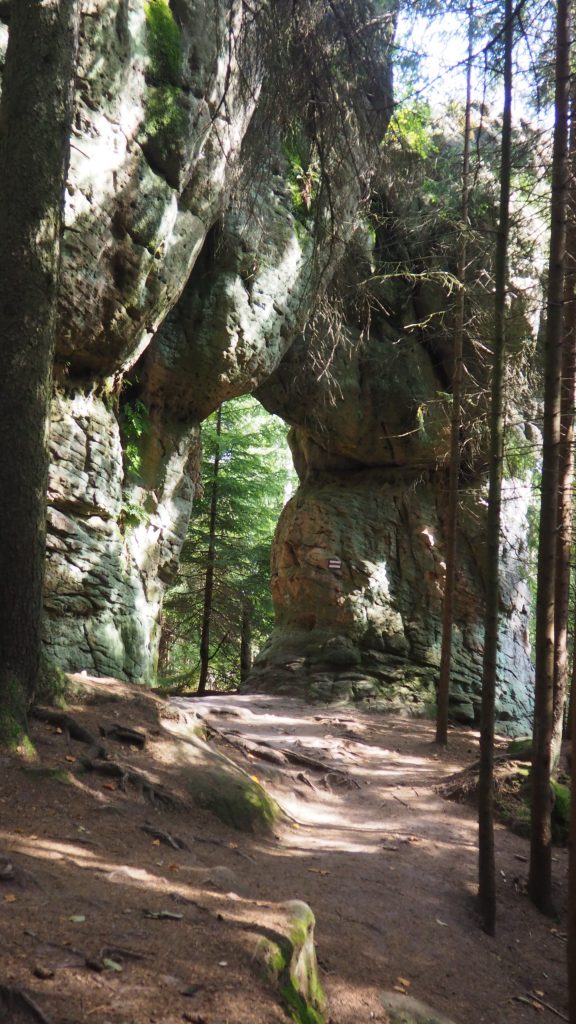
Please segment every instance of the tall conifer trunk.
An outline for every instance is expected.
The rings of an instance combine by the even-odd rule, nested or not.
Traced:
[[[557,0],[555,118],[552,172],[551,227],[545,346],[545,378],[544,419],[536,617],[536,667],[532,770],[531,779],[531,845],[528,889],[531,899],[541,911],[551,912],[551,792],[550,787],[553,716],[556,533],[558,522],[558,505],[562,343],[563,337],[564,271],[568,182],[568,124],[570,69],[570,0]]]
[[[489,474],[489,492],[486,537],[486,599],[481,718],[480,763],[478,795],[479,831],[479,905],[484,930],[491,935],[495,934],[496,904],[493,803],[494,734],[498,631],[501,503],[504,422],[503,407],[508,256],[512,126],[511,117],[512,95],[512,58],[514,31],[512,0],[506,0],[504,16],[504,102],[501,147],[499,222],[496,248],[495,271],[494,347],[491,392]]]
[[[574,473],[574,411],[576,380],[576,84],[572,82],[570,88],[570,123],[568,199],[567,208],[566,253],[561,380],[560,449],[558,499],[558,524],[556,548],[555,614],[552,767],[555,768],[559,757],[563,732],[564,714],[568,677],[568,624],[569,618],[573,503],[572,492]]]
[[[200,643],[200,673],[197,694],[201,695],[205,693],[207,682],[210,656],[209,651],[213,601],[215,561],[217,516],[218,508],[218,478],[220,462],[220,441],[222,425],[222,405],[218,410],[216,426],[217,444],[214,462],[209,525],[209,536],[204,593],[203,612]]]
[[[463,340],[465,327],[467,239],[469,212],[469,191],[472,59],[473,35],[473,7],[471,3],[468,13],[468,55],[466,75],[466,89],[461,201],[462,233],[459,246],[457,275],[460,285],[454,334],[454,352],[448,507],[446,536],[446,569],[443,605],[441,658],[437,702],[436,743],[446,746],[448,738],[448,721],[456,565],[459,481],[460,467],[460,443],[463,367]]]
[[[0,742],[16,742],[26,728],[26,708],[37,682],[41,645],[42,589],[44,580],[48,421],[55,339],[55,311],[59,275],[63,196],[69,148],[73,73],[76,51],[79,14],[79,0],[17,0],[12,7],[0,108],[0,430],[3,499],[0,503]]]

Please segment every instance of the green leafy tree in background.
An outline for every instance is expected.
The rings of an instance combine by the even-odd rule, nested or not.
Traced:
[[[262,644],[271,629],[273,617],[269,581],[270,545],[280,511],[286,499],[293,473],[286,443],[286,427],[281,421],[268,415],[253,397],[248,396],[226,403],[203,424],[202,490],[197,498],[182,555],[179,577],[166,602],[161,648],[160,675],[187,688],[197,685],[201,664],[201,638],[206,629],[206,587],[209,580],[211,590],[209,619],[209,684],[224,688],[236,685],[249,669],[252,650]]]

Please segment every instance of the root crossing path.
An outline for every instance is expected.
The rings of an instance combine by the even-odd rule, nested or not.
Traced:
[[[252,842],[243,873],[244,895],[273,900],[302,899],[311,904],[317,919],[318,957],[335,1024],[359,1024],[365,1020],[387,1020],[378,997],[383,990],[405,991],[460,1024],[515,1024],[562,1019],[566,1015],[565,936],[562,922],[546,920],[530,904],[526,895],[528,842],[502,826],[497,829],[498,887],[498,932],[495,940],[481,933],[475,910],[477,867],[475,808],[446,801],[435,790],[440,782],[478,758],[478,734],[460,729],[453,730],[446,753],[435,747],[433,724],[413,718],[377,714],[351,708],[315,707],[293,698],[256,695],[225,695],[194,699],[174,698],[175,705],[196,713],[219,748],[265,786],[287,814],[274,840]],[[558,907],[565,907],[566,850],[555,852]]]

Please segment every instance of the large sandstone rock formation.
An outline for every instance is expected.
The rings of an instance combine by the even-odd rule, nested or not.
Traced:
[[[46,603],[46,650],[64,667],[145,680],[154,678],[162,595],[175,573],[196,483],[200,421],[226,399],[255,389],[277,366],[335,267],[356,224],[358,207],[388,119],[391,102],[390,73],[386,55],[392,26],[379,19],[356,67],[338,18],[325,5],[305,4],[295,17],[291,4],[246,4],[233,0],[87,0],[83,4],[70,168],[67,186],[49,485],[49,554]],[[331,82],[319,83],[299,67],[324,45],[337,75],[339,60],[345,61],[348,81],[340,83],[342,131],[329,134],[327,125],[316,126],[311,106],[326,109]]]
[[[375,698],[388,707],[434,702],[440,659],[447,491],[448,413],[438,396],[442,380],[422,342],[384,322],[374,324],[369,338],[336,355],[330,370],[341,391],[333,402],[329,379],[297,375],[295,367],[307,364],[300,340],[259,393],[266,406],[293,422],[292,445],[301,486],[282,513],[272,552],[272,587],[277,616],[277,627],[257,660],[250,685],[265,689],[306,692],[316,700]],[[499,727],[513,733],[528,728],[531,706],[531,670],[527,623],[530,599],[526,576],[526,490],[518,480],[505,481],[502,557],[498,716]],[[470,724],[479,720],[483,643],[483,556],[486,501],[482,474],[477,474],[461,488],[451,702],[453,717]]]
[[[244,4],[236,0],[84,0],[66,213],[52,427],[45,641],[47,652],[64,668],[140,680],[154,678],[162,597],[177,568],[197,480],[201,421],[225,399],[257,390],[264,404],[290,422],[300,489],[281,517],[274,549],[272,584],[278,625],[258,663],[249,685],[301,690],[320,698],[385,694],[406,701],[423,692],[431,699],[438,665],[447,442],[446,409],[436,394],[446,389],[449,335],[443,337],[444,352],[432,351],[429,338],[404,327],[421,316],[415,299],[394,312],[384,300],[368,334],[352,317],[339,338],[320,323],[313,345],[302,327],[338,268],[351,239],[366,261],[367,232],[360,229],[359,204],[366,190],[392,105],[387,53],[392,27],[380,13],[374,33],[345,33],[332,5],[275,3]],[[476,466],[463,502],[457,608],[455,712],[469,722],[476,715],[482,643],[482,475]],[[510,516],[504,553],[500,718],[513,728],[526,728],[529,667],[526,642],[527,596],[521,579],[523,528],[520,514]],[[335,71],[332,82],[317,73],[321,66]],[[343,4],[348,13],[362,11],[362,4]]]

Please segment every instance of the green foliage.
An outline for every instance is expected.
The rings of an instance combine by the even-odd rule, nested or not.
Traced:
[[[439,151],[438,146],[434,138],[431,126],[431,110],[428,102],[420,99],[407,101],[397,108],[391,120],[383,144],[395,146],[424,159]]]
[[[186,113],[181,104],[181,89],[171,85],[163,85],[156,87],[149,87],[147,99],[145,131],[147,135],[152,136],[163,134],[167,144],[176,143],[180,139],[187,123]]]
[[[167,0],[148,0],[145,7],[148,49],[150,62],[149,71],[149,84],[146,106],[146,121],[144,127],[144,134],[151,137],[161,135],[168,146],[173,145],[180,139],[187,123],[186,113],[182,105],[182,55],[181,32],[174,18]]]
[[[320,183],[320,169],[317,159],[311,156],[309,143],[306,143],[302,134],[295,130],[289,134],[283,145],[283,151],[288,164],[287,184],[292,198],[295,214],[299,221],[304,221],[313,213],[314,205],[318,196],[318,190]]]
[[[142,467],[142,440],[150,431],[150,422],[148,410],[144,402],[139,399],[123,402],[121,409],[120,425],[123,442],[123,452],[126,471],[137,478],[140,474]]]
[[[145,7],[148,46],[151,69],[151,76],[155,84],[171,85],[176,87],[180,85],[182,69],[181,33],[169,6],[168,0],[147,0]]]
[[[286,425],[267,414],[253,397],[248,396],[225,403],[222,412],[222,432],[219,439],[216,430],[216,413],[203,424],[202,489],[196,498],[187,537],[183,547],[178,580],[167,596],[163,629],[169,652],[160,667],[160,672],[166,683],[186,688],[196,686],[199,655],[199,642],[208,555],[209,518],[213,484],[213,470],[216,451],[220,451],[215,553],[213,610],[211,628],[211,685],[225,687],[238,685],[243,607],[249,605],[253,648],[260,647],[270,631],[273,619],[269,580],[270,544],[292,474],[285,438]]]

